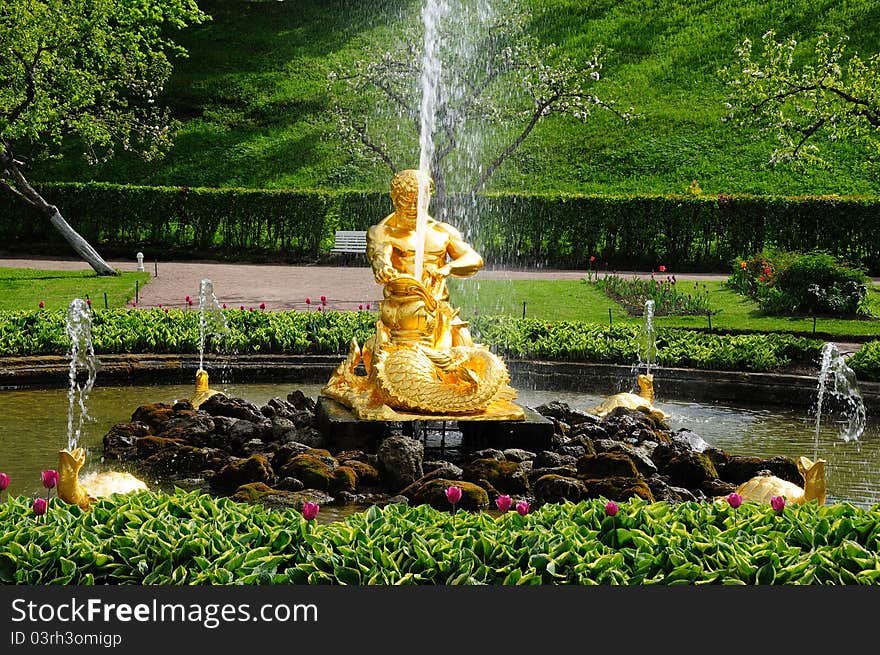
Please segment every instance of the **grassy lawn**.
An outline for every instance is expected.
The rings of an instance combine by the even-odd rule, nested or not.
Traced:
[[[610,321],[640,323],[643,316],[628,316],[622,307],[593,286],[582,281],[570,281],[484,280],[480,281],[450,280],[450,293],[453,304],[462,308],[462,317],[469,318],[477,311],[482,314],[501,314],[522,317],[525,302],[525,316],[550,320],[574,320],[608,323],[611,309]],[[744,331],[776,331],[811,333],[813,329],[813,318],[791,318],[762,316],[754,302],[727,288],[719,280],[705,283],[709,292],[710,305],[715,312],[711,319],[712,329]],[[817,318],[815,332],[837,338],[864,337],[880,337],[880,319],[853,320]],[[655,326],[665,327],[707,328],[709,320],[704,316],[664,316],[655,318]],[[872,310],[876,316],[880,316],[880,289],[875,285],[869,294]],[[694,282],[682,281],[683,286]]]
[[[124,306],[135,297],[137,283],[142,287],[149,281],[149,272],[125,272],[116,277],[99,276],[92,271],[52,271],[32,269],[8,268],[0,268],[0,310],[37,309],[42,300],[46,309],[55,309],[66,308],[74,298],[84,299],[88,296],[96,307],[104,307],[105,293],[107,306],[111,308]]]

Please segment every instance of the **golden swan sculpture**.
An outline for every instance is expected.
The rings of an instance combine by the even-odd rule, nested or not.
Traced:
[[[59,452],[59,462],[57,490],[58,495],[65,503],[78,505],[82,510],[88,510],[92,502],[100,498],[115,494],[123,494],[149,489],[144,482],[127,472],[109,471],[90,473],[80,479],[79,474],[80,470],[85,463],[86,455],[84,448],[80,447],[71,451],[64,449]]]

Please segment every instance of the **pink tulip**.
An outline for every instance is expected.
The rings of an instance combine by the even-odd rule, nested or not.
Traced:
[[[305,299],[305,303],[308,305],[312,304],[311,303],[311,299],[310,297],[306,297]]]
[[[612,500],[607,502],[605,506],[605,512],[607,516],[614,517],[619,512],[619,505]]]
[[[302,513],[303,517],[308,521],[314,520],[317,516],[319,512],[320,508],[319,504],[308,501],[303,504]]]
[[[227,304],[225,303],[222,304],[222,309],[227,309]]]
[[[52,489],[57,485],[58,481],[58,471],[53,469],[48,470],[41,471],[41,478],[43,486],[48,489]]]
[[[785,505],[785,500],[783,496],[773,496],[770,501],[772,509],[778,513],[782,513],[784,509]]]
[[[39,301],[39,308],[41,309],[45,307],[45,304],[43,300]]]
[[[40,516],[45,514],[48,506],[48,501],[44,498],[38,497],[33,500],[32,508],[34,516]]]
[[[240,310],[245,310],[245,306],[244,305],[240,305]]]
[[[743,500],[741,496],[738,493],[734,492],[728,495],[726,499],[730,506],[734,509],[738,508],[742,504]]]
[[[91,300],[87,298],[86,301],[88,307],[91,307]]]
[[[169,313],[169,309],[166,307],[167,308],[163,308],[164,313]]]
[[[322,312],[323,308],[322,306],[318,306],[317,309],[318,312]]]
[[[367,303],[366,306],[366,310],[370,310],[371,306],[370,303]]]
[[[529,512],[530,506],[528,502],[523,500],[516,503],[516,511],[522,516],[526,516]]]
[[[445,494],[448,500],[453,506],[461,500],[462,496],[462,491],[458,486],[452,485],[445,490]]]
[[[513,503],[511,497],[508,495],[499,495],[496,499],[495,503],[497,507],[501,512],[505,512],[509,511]]]
[[[252,306],[248,308],[249,313],[254,311],[254,309]]]
[[[358,310],[360,311],[364,309],[364,308],[363,304],[359,304],[358,306]]]
[[[263,302],[261,302],[259,306],[259,307],[261,310],[265,310],[266,308],[266,304]]]
[[[4,473],[0,473],[0,493],[8,488],[10,482],[10,478],[8,474]]]
[[[325,295],[321,295],[320,298],[322,304],[325,305],[326,305],[327,299]]]

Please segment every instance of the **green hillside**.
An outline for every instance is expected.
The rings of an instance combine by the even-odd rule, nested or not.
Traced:
[[[880,3],[867,0],[772,0],[629,0],[619,1],[531,0],[533,15],[531,30],[542,42],[556,43],[573,58],[584,60],[598,43],[610,49],[598,90],[633,108],[642,116],[629,126],[600,111],[586,125],[563,116],[542,121],[522,147],[490,180],[489,189],[529,191],[681,193],[696,179],[705,193],[880,194],[880,180],[864,164],[873,154],[864,144],[817,143],[832,166],[824,170],[770,169],[766,163],[773,145],[721,123],[725,91],[716,71],[733,60],[733,49],[745,36],[755,41],[772,27],[782,39],[791,36],[810,44],[821,31],[850,35],[849,51],[866,58],[880,49]],[[73,154],[35,168],[34,178],[58,181],[96,180],[149,185],[236,186],[259,188],[386,188],[390,170],[383,165],[352,159],[339,146],[325,83],[329,70],[361,57],[366,43],[393,43],[403,16],[418,16],[422,3],[415,0],[358,1],[328,0],[267,1],[201,0],[200,5],[214,20],[186,31],[179,37],[191,56],[178,62],[165,99],[181,123],[173,150],[160,162],[147,164],[123,155],[102,166],[90,167]],[[398,138],[411,140],[414,166],[418,158],[416,135],[401,129]]]

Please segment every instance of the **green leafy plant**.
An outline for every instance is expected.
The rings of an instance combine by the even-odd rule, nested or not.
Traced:
[[[685,283],[678,283],[675,276],[671,274],[657,279],[653,273],[650,279],[645,279],[634,276],[629,280],[615,274],[608,274],[597,279],[595,285],[610,297],[624,306],[630,315],[643,315],[647,300],[654,300],[654,316],[673,315],[706,315],[710,313],[709,296],[706,286],[700,287],[696,281],[691,289]]]

